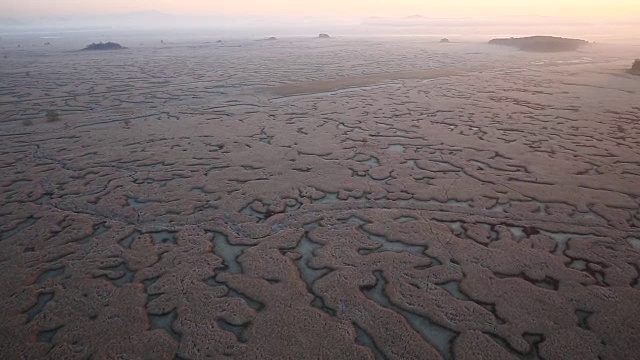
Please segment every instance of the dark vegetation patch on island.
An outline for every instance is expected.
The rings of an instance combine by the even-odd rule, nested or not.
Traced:
[[[83,49],[81,50],[88,51],[110,50],[119,50],[126,49],[128,48],[124,47],[117,43],[111,42],[109,42],[105,43],[101,42],[99,43],[93,43],[88,45]]]
[[[573,51],[577,50],[581,47],[589,44],[589,42],[584,40],[549,36],[530,36],[532,37],[514,38],[506,38],[494,39],[489,42],[490,44],[516,47],[521,50],[535,52],[558,52]]]

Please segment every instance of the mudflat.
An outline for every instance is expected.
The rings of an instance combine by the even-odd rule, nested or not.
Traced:
[[[590,46],[579,52],[540,54],[477,43],[432,44],[420,38],[281,39],[269,42],[247,40],[203,41],[116,40],[128,49],[112,52],[77,52],[93,39],[52,39],[47,47],[26,36],[2,39],[0,85],[0,354],[7,359],[388,359],[636,359],[640,351],[640,110],[640,80],[627,72],[630,55],[625,49],[607,45]]]

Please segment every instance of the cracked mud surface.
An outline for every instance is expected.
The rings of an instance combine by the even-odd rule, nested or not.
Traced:
[[[249,42],[223,45],[186,43],[133,48],[109,55],[65,52],[66,48],[5,48],[0,78],[0,353],[7,359],[634,359],[640,352],[640,116],[640,82],[621,70],[626,61],[610,48],[563,55],[531,54],[470,44],[441,47],[408,40],[365,40]],[[62,120],[48,124],[42,112],[58,108]]]

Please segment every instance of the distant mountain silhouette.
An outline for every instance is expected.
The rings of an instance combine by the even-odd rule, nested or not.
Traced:
[[[578,39],[571,39],[559,37],[545,36],[530,36],[532,37],[514,38],[509,38],[493,39],[488,44],[501,45],[515,47],[523,51],[540,52],[557,52],[574,51],[585,45],[589,44],[587,41]]]
[[[572,27],[579,26],[590,26],[594,25],[585,19],[577,18],[551,17],[539,16],[498,16],[489,18],[464,16],[460,17],[431,17],[417,14],[403,17],[369,17],[362,19],[362,24],[369,26],[404,27],[441,27],[474,28],[513,27],[520,30],[523,26],[537,26],[541,27],[554,26]]]
[[[50,16],[30,19],[24,21],[23,25],[38,28],[82,28],[86,29],[123,28],[139,28],[143,27],[148,28],[175,27],[193,27],[198,26],[205,27],[214,24],[220,24],[225,23],[226,17],[214,15],[188,15],[172,14],[155,11],[138,11],[140,12],[120,13],[90,13],[82,15]],[[0,18],[0,27],[4,21]]]
[[[26,25],[26,24],[18,20],[11,18],[0,18],[0,27],[13,27],[22,26]]]

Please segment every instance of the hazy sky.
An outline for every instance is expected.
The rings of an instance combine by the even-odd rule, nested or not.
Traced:
[[[127,12],[156,10],[169,13],[219,15],[312,16],[364,17],[373,16],[403,16],[417,14],[433,17],[451,17],[472,16],[485,17],[495,15],[538,15],[561,16],[614,17],[628,18],[640,16],[640,0],[446,0],[442,1],[416,0],[0,0],[0,17],[15,17],[19,18],[93,13],[110,14]]]

